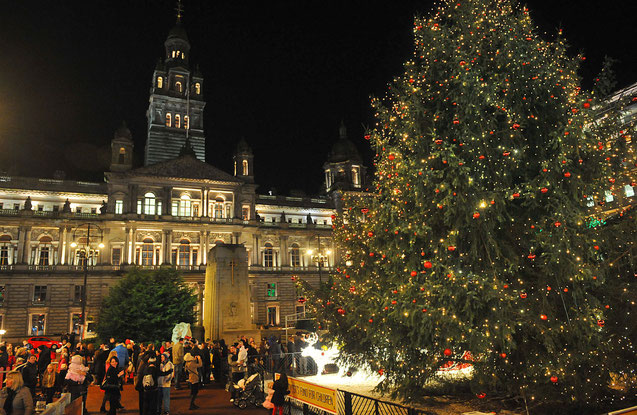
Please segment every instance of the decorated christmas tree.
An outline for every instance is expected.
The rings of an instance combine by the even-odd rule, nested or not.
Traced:
[[[527,11],[514,0],[446,0],[428,17],[414,20],[415,54],[389,87],[386,96],[372,101],[377,123],[366,137],[376,151],[374,184],[371,195],[345,195],[343,212],[334,218],[334,230],[345,262],[328,286],[318,291],[313,303],[321,326],[341,345],[343,360],[352,366],[365,366],[385,376],[378,388],[410,400],[443,383],[441,369],[470,366],[463,381],[479,397],[502,395],[520,397],[528,402],[555,401],[589,405],[613,395],[608,383],[620,364],[627,376],[635,376],[635,359],[621,360],[617,351],[636,352],[621,327],[609,336],[607,314],[614,306],[608,299],[609,265],[600,254],[600,229],[590,226],[592,220],[602,218],[604,196],[614,184],[625,160],[625,143],[632,127],[620,118],[623,97],[610,105],[601,94],[582,89],[577,71],[584,56],[570,57],[560,32],[550,42],[539,35]]]

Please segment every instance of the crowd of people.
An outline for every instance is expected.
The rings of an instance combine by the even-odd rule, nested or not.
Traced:
[[[287,373],[301,374],[307,371],[311,363],[299,353],[306,345],[304,334],[298,333],[283,343],[274,335],[262,340],[257,344],[254,339],[243,336],[228,346],[223,339],[201,342],[194,339],[179,339],[176,343],[165,342],[158,346],[152,343],[138,344],[131,340],[117,342],[114,338],[101,345],[74,343],[71,336],[62,337],[62,347],[51,349],[44,345],[34,348],[26,341],[19,347],[9,344],[0,344],[0,376],[6,379],[6,384],[0,393],[0,415],[32,415],[35,401],[42,400],[49,404],[63,391],[70,392],[72,400],[81,397],[85,405],[89,385],[97,384],[104,393],[100,411],[115,415],[118,409],[124,409],[121,403],[121,392],[125,383],[132,383],[139,396],[139,415],[168,415],[170,411],[170,391],[172,386],[179,391],[186,382],[190,389],[190,409],[197,409],[196,399],[201,386],[213,382],[223,385],[231,385],[248,376],[256,367],[269,372],[281,372],[283,380],[274,382],[271,389],[275,392],[269,401],[273,404],[284,400],[279,394],[287,389]],[[275,405],[274,412],[278,411],[281,405]],[[278,387],[279,393],[273,390]]]

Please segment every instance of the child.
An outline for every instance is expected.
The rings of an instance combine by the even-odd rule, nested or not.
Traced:
[[[44,393],[46,397],[46,404],[53,402],[53,397],[57,389],[58,384],[57,379],[58,374],[56,370],[58,365],[56,363],[52,363],[47,366],[47,370],[43,373],[42,378],[41,385]]]

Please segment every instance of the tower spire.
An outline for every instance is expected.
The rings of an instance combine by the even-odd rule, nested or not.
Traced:
[[[175,9],[176,11],[177,22],[178,24],[182,22],[181,21],[183,16],[183,7],[182,0],[178,0],[177,3],[177,5]]]

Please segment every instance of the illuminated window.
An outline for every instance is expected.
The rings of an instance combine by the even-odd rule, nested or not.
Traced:
[[[171,127],[171,113],[166,113],[165,125],[168,127]]]
[[[214,210],[214,217],[217,218],[222,218],[224,217],[223,212],[224,214],[224,201],[223,199],[218,197],[215,201]]]
[[[180,116],[181,115],[177,114],[175,116],[175,128],[180,128],[181,124]]]
[[[266,296],[272,298],[272,297],[276,298],[278,296],[277,289],[277,284],[275,283],[267,283],[266,288]]]
[[[181,93],[182,91],[182,83],[179,81],[178,80],[175,84],[175,89],[179,92]]]
[[[195,83],[195,91],[197,95],[200,95],[201,93],[201,87],[200,83]]]
[[[298,244],[295,243],[291,245],[290,253],[291,265],[293,267],[300,267],[300,249]]]
[[[184,127],[185,129],[189,129],[189,116],[185,115],[184,118]]]
[[[182,195],[181,198],[179,206],[180,210],[180,216],[191,216],[191,199],[189,195]]]
[[[115,214],[122,214],[123,212],[123,200],[116,200],[115,203]]]
[[[10,259],[12,255],[13,248],[11,244],[11,235],[2,235],[0,238],[0,265],[10,265]]]
[[[630,185],[625,185],[624,188],[625,196],[628,197],[633,197],[635,193],[634,192],[634,187]]]
[[[153,251],[154,253],[153,244],[153,240],[150,238],[145,238],[143,242],[141,253],[141,266],[149,266],[153,265]]]
[[[265,267],[273,267],[274,263],[274,254],[273,245],[269,243],[265,243],[265,248],[263,252],[263,263]]]
[[[163,88],[163,76],[162,78],[161,76],[157,78],[157,87],[159,88]]]
[[[52,240],[50,236],[42,236],[39,241],[40,242],[39,247],[38,265],[45,266],[50,265],[51,244]]]
[[[181,56],[182,57],[180,58],[185,59],[185,55],[182,51]]]
[[[111,263],[111,264],[116,266],[121,264],[121,248],[119,247],[114,247],[116,248],[112,248]]]
[[[120,147],[119,151],[118,162],[119,164],[123,164],[125,163],[126,155],[126,150],[124,147]]]
[[[357,166],[353,166],[352,169],[352,179],[353,185],[357,187],[360,186],[360,168]]]
[[[31,336],[41,336],[45,334],[46,314],[30,314],[30,332]]]
[[[190,264],[190,243],[188,240],[184,239],[179,242],[181,243],[180,244],[178,254],[178,265],[183,266],[189,266]]]
[[[244,221],[250,219],[250,207],[248,206],[243,206],[242,209],[242,218]]]
[[[267,310],[267,324],[270,325],[274,325],[274,326],[279,324],[279,309],[278,305],[268,305]]]
[[[156,211],[155,199],[155,195],[151,192],[149,192],[144,195],[144,214],[149,215],[155,215]]]
[[[241,173],[245,176],[249,175],[248,165],[248,161],[247,160],[243,160],[242,164],[243,168],[243,173]]]

